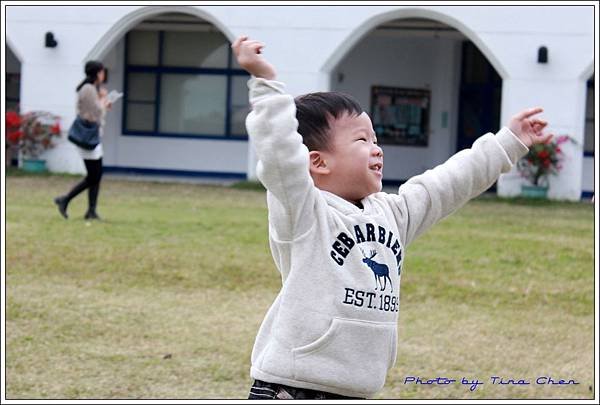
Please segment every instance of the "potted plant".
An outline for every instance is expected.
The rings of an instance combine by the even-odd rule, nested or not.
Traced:
[[[530,184],[522,184],[522,196],[533,198],[546,198],[547,194],[550,175],[556,175],[562,168],[563,152],[560,146],[568,141],[573,142],[572,138],[567,135],[563,135],[545,144],[538,144],[531,146],[529,152],[517,163],[517,167],[522,177],[528,180]]]
[[[44,160],[39,159],[40,155],[46,150],[54,147],[53,138],[60,136],[61,130],[59,117],[51,113],[43,111],[34,111],[26,113],[20,115],[13,111],[6,111],[6,139],[7,145],[17,145],[23,162],[22,168],[27,171],[45,171],[46,169]]]

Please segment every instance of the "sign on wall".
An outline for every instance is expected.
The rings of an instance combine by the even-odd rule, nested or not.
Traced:
[[[372,86],[371,97],[371,116],[379,144],[389,144],[419,146],[428,146],[430,103],[430,91],[425,89],[413,89],[379,86]]]

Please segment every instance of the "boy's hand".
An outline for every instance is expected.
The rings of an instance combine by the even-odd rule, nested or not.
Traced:
[[[549,142],[553,135],[551,134],[545,134],[541,131],[547,126],[547,122],[538,118],[530,118],[534,115],[544,111],[540,106],[522,111],[513,117],[510,121],[508,127],[521,141],[525,146],[530,147],[536,144]]]
[[[246,36],[239,36],[231,46],[238,62],[241,67],[257,78],[263,78],[268,80],[272,80],[275,78],[276,74],[274,67],[262,56],[260,54],[264,44],[255,40],[251,40]]]

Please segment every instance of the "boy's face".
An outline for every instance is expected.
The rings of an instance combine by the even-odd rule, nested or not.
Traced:
[[[330,127],[332,138],[329,150],[322,153],[327,162],[330,172],[328,176],[334,186],[333,192],[346,200],[357,202],[371,194],[381,191],[382,187],[383,159],[383,151],[377,144],[376,136],[369,116],[364,112],[358,116],[353,116],[346,114],[331,122]]]

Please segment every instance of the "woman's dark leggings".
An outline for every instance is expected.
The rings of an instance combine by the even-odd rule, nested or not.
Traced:
[[[95,212],[96,208],[102,174],[102,158],[94,160],[84,160],[87,172],[87,176],[80,182],[73,187],[73,188],[65,197],[67,204],[75,197],[86,189],[88,189],[88,212]]]

